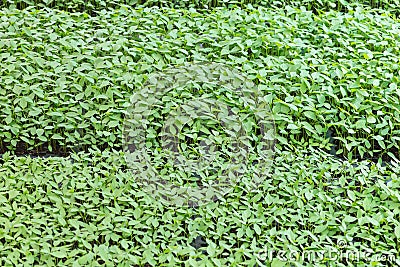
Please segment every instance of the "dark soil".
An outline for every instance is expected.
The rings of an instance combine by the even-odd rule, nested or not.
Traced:
[[[14,147],[12,147],[11,144],[3,144],[3,145],[0,149],[0,154],[5,154],[3,153],[9,152],[12,154],[19,156],[29,156],[27,155],[34,157],[66,157],[71,153],[57,145],[53,145],[53,148],[51,152],[48,148],[48,143],[45,144],[35,149],[28,149],[26,148],[31,146],[28,143],[20,142]]]
[[[15,147],[8,143],[3,143],[0,147],[0,155],[5,154],[3,153],[9,152],[13,155],[22,156],[41,157],[45,158],[50,157],[69,157],[72,153],[83,152],[89,152],[89,146],[77,145],[73,147],[63,147],[56,143],[51,145],[52,149],[50,152],[49,147],[49,143],[45,143],[42,145],[34,149],[28,149],[33,146],[24,142],[18,142]],[[108,147],[106,146],[97,148],[101,150],[104,150]],[[119,149],[122,150],[122,148]]]
[[[390,152],[398,159],[400,159],[400,150],[394,147],[391,148],[387,151],[382,151],[382,150],[379,146],[375,148],[373,147],[368,150],[377,150],[380,152],[374,152],[372,157],[368,154],[366,152],[362,158],[360,154],[356,153],[353,154],[353,158],[359,160],[357,161],[365,160],[369,160],[375,163],[377,163],[381,158],[382,162],[389,162],[393,159],[388,155],[388,152]],[[337,154],[340,145],[339,140],[335,139],[335,137],[339,135],[334,131],[336,130],[332,128],[327,131],[325,137],[330,140],[329,141],[331,145],[332,145],[330,150],[326,150],[328,153],[342,160],[347,160],[346,156],[342,153],[341,154]]]

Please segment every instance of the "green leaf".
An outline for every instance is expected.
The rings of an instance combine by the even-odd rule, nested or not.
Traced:
[[[261,233],[261,229],[256,223],[254,226],[254,229],[257,235],[260,235]]]
[[[42,129],[36,129],[36,133],[38,136],[42,136],[44,134],[44,130]]]
[[[119,125],[119,121],[110,121],[108,124],[109,127],[113,128]]]
[[[54,134],[52,137],[52,139],[59,140],[63,140],[64,139],[61,135],[57,134]]]
[[[304,114],[305,116],[313,120],[314,120],[318,119],[316,118],[316,114],[314,112],[310,111],[305,111]]]
[[[321,233],[327,229],[327,225],[320,225],[316,227],[314,231],[314,232],[318,234]]]
[[[67,253],[66,252],[61,250],[56,250],[58,251],[53,251],[52,250],[51,255],[56,257],[59,258],[65,258],[67,257]]]
[[[350,200],[355,201],[356,199],[356,197],[353,191],[349,190],[347,190],[347,194],[350,199]]]
[[[8,199],[1,194],[0,195],[0,203],[4,203],[8,202]]]
[[[109,255],[108,248],[104,245],[100,245],[98,248],[99,255],[101,258],[103,260],[107,262],[109,259]]]
[[[271,267],[282,267],[286,265],[286,263],[278,259],[274,259],[271,263]]]
[[[397,239],[400,239],[400,226],[396,226],[394,232]]]
[[[376,118],[372,116],[368,116],[367,118],[367,122],[372,124],[375,123],[376,123]]]
[[[10,124],[13,120],[11,115],[10,115],[8,116],[7,116],[5,120],[6,124]]]

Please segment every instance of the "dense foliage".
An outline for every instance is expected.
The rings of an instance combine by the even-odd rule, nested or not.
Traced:
[[[0,27],[4,37],[0,42],[1,50],[0,103],[2,110],[0,117],[1,133],[0,150],[34,149],[87,150],[88,146],[119,148],[123,116],[130,96],[145,80],[148,73],[165,69],[168,65],[196,61],[214,61],[231,65],[254,80],[271,105],[277,127],[278,141],[288,147],[312,145],[327,149],[334,144],[333,151],[349,158],[376,158],[383,155],[386,160],[398,154],[399,144],[399,73],[400,22],[389,17],[360,9],[346,14],[332,12],[318,16],[304,10],[288,8],[280,11],[266,9],[234,10],[216,10],[204,16],[193,10],[185,11],[151,9],[137,10],[122,8],[112,12],[102,12],[100,16],[72,15],[63,12],[30,10],[21,11],[3,10]]]
[[[189,8],[185,9],[121,6],[115,9],[97,11],[95,16],[85,13],[71,13],[54,9],[29,7],[22,10],[4,7],[0,12],[0,217],[0,266],[7,266],[236,266],[286,266],[318,266],[399,265],[400,215],[399,175],[400,91],[399,76],[400,22],[387,10],[367,10],[360,6],[347,6],[347,12],[314,12],[294,5],[279,9],[262,7],[241,9],[218,8],[205,12]],[[255,191],[239,182],[225,198],[195,209],[165,206],[152,198],[138,186],[124,159],[121,140],[124,118],[132,95],[143,85],[150,74],[189,62],[219,62],[231,66],[253,81],[274,115],[277,141],[272,173]],[[300,256],[329,251],[337,254],[308,259]],[[88,2],[87,7],[106,7],[109,2]],[[338,257],[338,253],[358,253],[358,259]],[[66,10],[64,1],[45,3]],[[83,3],[77,2],[70,10],[79,10]],[[278,258],[277,251],[287,252]],[[398,5],[397,1],[383,2]],[[327,1],[319,1],[318,7]]]
[[[311,253],[325,251],[362,252],[359,263],[396,264],[393,258],[386,262],[382,257],[387,256],[396,258],[399,265],[398,242],[400,236],[399,211],[399,165],[383,167],[364,162],[356,166],[340,161],[319,151],[305,151],[297,153],[280,150],[274,162],[272,179],[267,179],[257,191],[249,192],[244,184],[239,184],[227,198],[198,209],[188,209],[165,206],[151,198],[137,186],[131,173],[126,170],[120,153],[91,151],[90,154],[79,154],[69,158],[33,158],[4,155],[0,171],[1,190],[0,195],[2,228],[0,232],[1,248],[1,266],[15,266],[19,264],[56,266],[97,266],[101,265],[142,266],[147,263],[153,266],[189,266],[252,266],[270,264],[274,257],[273,266],[283,266],[274,253],[266,258],[265,251],[279,250]],[[347,258],[328,254],[319,261],[298,258],[296,266],[350,266],[358,264],[356,259],[346,262]],[[346,247],[337,247],[346,242]]]

